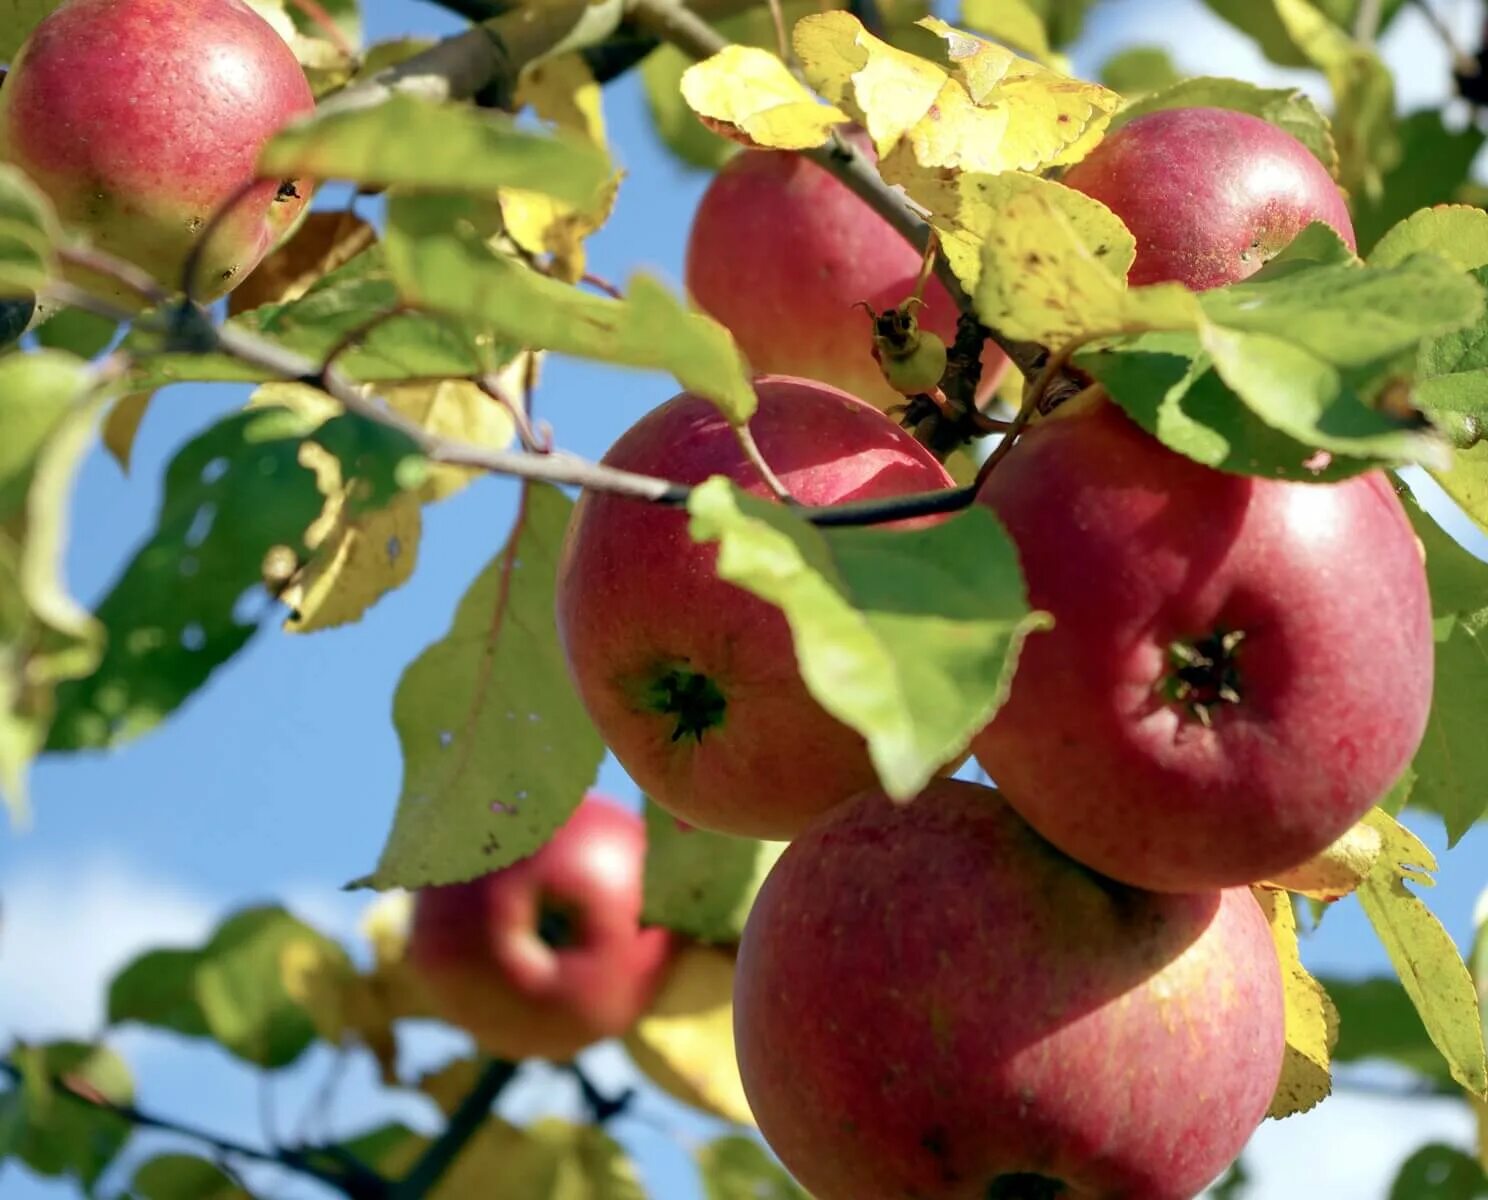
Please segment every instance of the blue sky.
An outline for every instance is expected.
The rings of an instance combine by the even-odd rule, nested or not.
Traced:
[[[389,708],[402,668],[446,628],[459,595],[502,544],[513,509],[514,485],[490,478],[427,512],[416,577],[353,627],[300,638],[267,630],[166,726],[116,753],[44,760],[33,776],[34,827],[0,830],[0,1037],[89,1036],[98,1027],[103,983],[122,962],[149,945],[197,941],[225,911],[275,898],[337,934],[349,935],[367,898],[337,890],[374,864],[392,816],[402,769]],[[1341,1094],[1313,1115],[1263,1127],[1250,1157],[1259,1197],[1382,1198],[1394,1164],[1428,1138],[1468,1144],[1471,1124],[1461,1105]],[[78,596],[98,598],[153,522],[162,466],[187,438],[243,402],[245,389],[182,387],[158,395],[139,435],[132,476],[95,452],[80,473],[68,570]],[[613,222],[591,242],[593,270],[618,282],[641,266],[680,281],[684,231],[706,179],[675,164],[651,134],[638,79],[631,77],[607,89],[607,109],[616,156],[629,171]],[[254,1139],[266,1106],[251,1076],[210,1048],[132,1030],[116,1041],[135,1067],[141,1097],[149,1106]],[[1164,42],[1187,71],[1318,83],[1269,68],[1191,0],[1108,0],[1073,56],[1081,72],[1093,72],[1115,44]],[[563,446],[594,457],[644,411],[676,391],[663,376],[551,361],[536,402]],[[698,1193],[685,1159],[687,1143],[716,1129],[650,1093],[615,1130],[634,1150],[656,1197],[690,1200]],[[1460,942],[1470,935],[1474,902],[1488,880],[1488,835],[1479,831],[1448,855],[1431,903]],[[1306,951],[1315,970],[1354,975],[1383,972],[1388,966],[1355,905],[1333,911]],[[1387,46],[1401,76],[1406,107],[1431,102],[1445,88],[1446,60],[1411,13]],[[426,1125],[432,1114],[419,1103],[381,1095],[361,1063],[342,1086],[333,1128],[349,1133],[393,1114]],[[428,3],[375,0],[368,21],[372,37],[452,31],[459,23]],[[575,1111],[568,1081],[540,1070],[507,1098],[511,1114]],[[318,1055],[272,1092],[274,1126],[286,1136],[326,1062]],[[73,1190],[0,1166],[0,1194],[7,1200],[60,1200]],[[413,1044],[417,1060],[433,1065],[462,1044],[455,1036],[428,1033]],[[601,1078],[618,1084],[630,1074],[621,1054],[601,1047],[590,1064]],[[628,779],[610,762],[599,780],[612,794],[634,798]],[[275,1182],[263,1194],[283,1198],[319,1195],[309,1186]],[[1472,30],[1478,5],[1456,5],[1461,30]],[[1431,821],[1415,821],[1439,848],[1443,838]]]

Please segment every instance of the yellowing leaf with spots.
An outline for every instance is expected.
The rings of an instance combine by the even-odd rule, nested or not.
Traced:
[[[734,957],[731,951],[691,944],[680,951],[650,1009],[623,1038],[633,1062],[659,1086],[683,1102],[739,1124],[754,1124],[738,1072],[733,1039],[732,993]]]
[[[1021,172],[1007,172],[997,175],[969,173],[945,177],[920,174],[905,183],[911,197],[926,208],[941,238],[942,252],[967,291],[974,294],[981,274],[983,245],[1005,219],[1004,210],[1017,196],[1033,194],[1064,216],[1082,244],[1116,279],[1124,279],[1135,257],[1135,240],[1118,217],[1099,201],[1054,182]]]
[[[1324,988],[1301,964],[1295,915],[1290,898],[1283,892],[1258,887],[1252,890],[1269,924],[1281,965],[1284,993],[1286,1043],[1280,1080],[1267,1116],[1281,1118],[1310,1110],[1327,1097],[1331,1090],[1331,1053],[1338,1036],[1338,1013]]]
[[[1260,886],[1294,892],[1316,900],[1327,901],[1337,900],[1355,891],[1370,874],[1382,851],[1383,839],[1378,829],[1366,821],[1354,826],[1323,851],[1298,867],[1278,875]]]
[[[781,149],[803,149],[825,144],[833,127],[850,122],[848,115],[835,106],[820,104],[774,53],[755,47],[733,45],[686,70],[681,79],[682,96],[704,124],[719,134],[748,146]]]
[[[1077,160],[1094,145],[1121,98],[1106,88],[1067,77],[930,17],[916,23],[941,40],[944,65],[898,49],[873,36],[850,14],[834,12],[805,17],[795,28],[793,45],[811,85],[865,126],[872,137],[886,178],[902,183],[919,170],[946,169],[994,174],[1009,170],[1030,171]]]
[[[1473,980],[1453,939],[1422,901],[1406,886],[1408,882],[1432,887],[1436,859],[1420,839],[1379,808],[1364,818],[1383,838],[1380,856],[1358,891],[1359,900],[1389,956],[1434,1045],[1441,1052],[1453,1078],[1474,1097],[1488,1097],[1488,1064],[1485,1060],[1484,1031]]]
[[[973,294],[976,310],[983,322],[1014,338],[1043,342],[1056,349],[1076,341],[1105,335],[1146,330],[1185,330],[1198,327],[1202,313],[1197,298],[1178,283],[1128,289],[1123,278],[1124,252],[1112,249],[1099,224],[1076,217],[1044,189],[1012,189],[980,217],[987,229],[982,249],[980,278]]]

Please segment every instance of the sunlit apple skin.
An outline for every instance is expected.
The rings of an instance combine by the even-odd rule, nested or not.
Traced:
[[[572,517],[559,565],[556,612],[567,660],[585,705],[605,741],[638,785],[669,812],[705,830],[767,838],[788,838],[819,811],[875,782],[864,739],[826,713],[808,693],[800,677],[788,625],[779,610],[715,576],[716,546],[692,541],[685,512],[611,495],[585,491]],[[944,468],[910,435],[868,404],[822,383],[785,377],[756,379],[759,406],[750,426],[762,454],[794,497],[808,506],[935,490],[952,485]],[[760,476],[744,457],[733,431],[710,401],[683,394],[658,407],[623,435],[602,460],[609,466],[692,484],[723,474],[758,496],[768,494]],[[673,702],[680,691],[695,703]]]
[[[554,837],[530,857],[470,882],[425,889],[417,894],[408,954],[438,1012],[447,1020],[468,1030],[487,1054],[515,1060],[533,1056],[565,1062],[592,1042],[624,1033],[644,1011],[657,990],[674,948],[672,935],[662,928],[640,926],[646,831],[641,817],[591,793]]]
[[[1046,844],[990,788],[941,780],[905,807],[870,792],[827,814],[794,841],[771,871],[748,917],[734,980],[735,1041],[745,1093],[765,1139],[815,1200],[1191,1200],[1234,1159],[1269,1107],[1281,1069],[1284,1018],[1279,964],[1264,917],[1248,889],[1182,895],[1147,893],[1101,878]]]
[[[922,257],[884,219],[822,167],[795,153],[747,150],[732,158],[709,185],[697,209],[687,245],[686,285],[698,305],[730,329],[755,371],[803,376],[833,384],[884,409],[904,403],[905,397],[890,387],[872,353],[871,319],[856,303],[867,302],[876,311],[894,307],[911,295]],[[952,346],[959,312],[943,286],[933,278],[927,285],[918,320]],[[1008,365],[1001,351],[987,342],[978,396],[989,397]],[[871,154],[871,143],[861,133],[852,139],[860,150]]]
[[[241,0],[70,0],[36,27],[0,91],[0,159],[15,163],[47,192],[68,229],[88,235],[94,244],[143,268],[168,288],[179,287],[187,254],[215,212],[255,176],[257,155],[268,138],[290,120],[313,109],[314,101],[305,75],[281,36]],[[310,187],[303,181],[273,179],[260,182],[238,201],[213,237],[194,284],[204,300],[223,294],[250,271],[297,219],[309,199]]]
[[[1254,273],[1313,221],[1327,222],[1353,250],[1357,243],[1344,196],[1328,172],[1302,143],[1273,124],[1245,113],[1215,108],[1166,109],[1136,118],[1105,138],[1088,157],[1069,169],[1061,182],[1104,203],[1127,224],[1137,241],[1136,258],[1128,277],[1132,285],[1177,281],[1196,292],[1238,281]]]
[[[1434,658],[1430,602],[1420,548],[1399,499],[1379,471],[1328,484],[1257,479],[1213,471],[1165,448],[1110,403],[1036,425],[992,473],[978,499],[996,513],[1016,543],[1031,605],[1053,614],[1054,628],[1031,636],[1022,649],[1008,700],[973,744],[974,753],[1016,809],[1056,846],[1095,869],[1138,886],[1179,892],[1258,881],[1298,865],[1335,841],[1394,785],[1420,744],[1431,702]],[[1171,648],[1239,633],[1229,655],[1233,701],[1219,696],[1215,671],[1189,671],[1189,704],[1173,695],[1184,684]]]

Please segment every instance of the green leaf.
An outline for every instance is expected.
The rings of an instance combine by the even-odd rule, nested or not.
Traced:
[[[719,1137],[697,1149],[697,1164],[703,1180],[706,1200],[811,1200],[806,1194],[756,1140],[740,1135]]]
[[[1090,372],[1135,421],[1169,447],[1205,465],[1233,473],[1316,482],[1343,479],[1377,465],[1375,458],[1336,455],[1324,465],[1318,461],[1315,446],[1299,435],[1309,432],[1304,424],[1297,437],[1267,422],[1229,388],[1214,368],[1214,362],[1194,334],[1153,333],[1122,339],[1077,356],[1077,365]],[[1403,437],[1397,452],[1408,457],[1414,451],[1416,434]]]
[[[101,652],[102,628],[73,600],[62,578],[68,501],[76,469],[91,440],[94,418],[108,395],[94,388],[94,374],[79,360],[54,350],[0,359],[0,425],[7,433],[0,445],[0,788],[17,823],[27,819],[26,770],[44,741],[53,716],[57,683],[92,671]]]
[[[231,1178],[215,1165],[205,1160],[182,1154],[168,1154],[158,1156],[142,1164],[135,1173],[130,1184],[131,1200],[252,1200],[251,1196],[237,1186]]]
[[[477,323],[521,345],[612,363],[670,371],[692,393],[714,400],[731,420],[742,422],[753,412],[756,402],[744,360],[725,328],[701,313],[689,311],[656,282],[640,274],[631,280],[625,301],[598,296],[539,273],[514,259],[494,251],[482,236],[471,201],[461,197],[397,196],[390,201],[386,245],[387,258],[406,301]]]
[[[404,755],[404,778],[394,825],[374,873],[358,883],[374,887],[419,887],[475,878],[535,852],[568,818],[595,777],[604,749],[570,680],[555,626],[554,605],[557,560],[572,504],[559,490],[542,484],[527,484],[508,543],[463,596],[448,634],[425,650],[405,671],[394,697],[394,718]]]
[[[1303,67],[1314,65],[1312,60],[1302,52],[1287,26],[1279,17],[1272,0],[1203,0],[1211,10],[1256,41],[1268,59],[1282,66]],[[1316,7],[1338,26],[1351,29],[1362,0],[1316,0]],[[1408,0],[1384,0],[1381,9],[1381,29],[1385,28]]]
[[[49,1177],[70,1177],[79,1181],[88,1195],[93,1196],[96,1183],[130,1137],[131,1126],[126,1119],[70,1093],[69,1088],[114,1104],[128,1104],[134,1093],[128,1069],[120,1058],[106,1047],[67,1041],[43,1045],[17,1045],[9,1059],[21,1074],[21,1081],[0,1094],[0,1157],[16,1157],[35,1173]]]
[[[1395,267],[1404,263],[1413,255],[1427,253],[1436,255],[1464,271],[1473,271],[1488,265],[1488,214],[1478,208],[1462,205],[1447,205],[1413,213],[1388,230],[1380,239],[1368,257],[1370,266]]]
[[[1207,292],[1200,299],[1208,320],[1231,330],[1270,335],[1302,349],[1321,361],[1342,367],[1366,366],[1413,347],[1423,338],[1471,325],[1484,314],[1483,289],[1454,266],[1428,254],[1408,258],[1395,265],[1364,268],[1349,264],[1316,265],[1257,283],[1243,282]]]
[[[1270,0],[1288,36],[1310,65],[1324,72],[1334,96],[1333,130],[1339,153],[1341,186],[1350,194],[1379,195],[1384,174],[1396,166],[1401,154],[1396,128],[1394,76],[1373,48],[1356,42],[1340,26],[1353,18],[1344,16],[1333,2],[1326,13],[1308,0]]]
[[[30,299],[33,294],[40,291],[55,271],[53,249],[60,237],[57,219],[47,198],[35,184],[16,167],[0,162],[0,298]]]
[[[199,950],[161,949],[146,952],[131,961],[115,975],[108,988],[107,1017],[110,1024],[135,1022],[193,1037],[208,1037],[212,1034],[195,992],[196,974],[203,957]]]
[[[319,362],[340,346],[337,364],[350,378],[370,382],[473,376],[495,371],[513,357],[517,347],[495,341],[488,331],[467,328],[450,318],[414,312],[392,314],[401,301],[381,247],[375,245],[316,282],[305,295],[296,301],[261,306],[227,322]],[[136,330],[125,339],[124,348],[146,357],[130,376],[130,391],[141,392],[184,381],[230,381],[263,382],[276,376],[228,356],[159,352],[159,338]]]
[[[1413,807],[1437,813],[1445,822],[1450,843],[1454,843],[1488,811],[1488,747],[1482,732],[1488,725],[1488,566],[1457,544],[1419,504],[1409,490],[1397,482],[1397,488],[1425,552],[1436,639],[1435,670],[1431,711],[1424,737],[1411,767],[1416,777],[1409,801]]]
[[[687,826],[648,799],[646,807],[647,842],[642,919],[644,923],[661,925],[708,943],[736,943],[760,884],[783,850],[785,844],[723,835]]]
[[[107,348],[113,340],[117,329],[115,321],[75,308],[65,308],[48,318],[37,329],[37,340],[42,346],[67,351],[84,358],[93,358]]]
[[[1483,132],[1471,123],[1459,131],[1446,128],[1440,110],[1428,109],[1408,115],[1399,126],[1400,160],[1385,172],[1378,195],[1362,194],[1352,197],[1354,227],[1361,252],[1367,253],[1392,226],[1419,210],[1449,203],[1470,176],[1471,166],[1485,141]]]
[[[95,672],[58,688],[58,713],[47,747],[66,750],[118,744],[157,725],[207,681],[213,671],[245,645],[258,627],[251,610],[246,620],[238,614],[240,601],[259,586],[269,551],[305,559],[304,532],[324,506],[313,476],[298,460],[308,429],[305,419],[284,409],[264,409],[231,415],[186,445],[167,467],[164,495],[154,534],[128,565],[96,611],[108,634],[108,646]],[[407,439],[379,434],[377,440],[391,460],[401,463],[413,450]],[[359,461],[343,465],[343,478],[353,479]]]
[[[1332,174],[1338,173],[1339,161],[1328,120],[1307,95],[1298,89],[1268,89],[1241,80],[1218,77],[1198,77],[1180,81],[1162,90],[1146,96],[1121,111],[1111,122],[1114,129],[1136,117],[1157,111],[1177,108],[1208,107],[1232,110],[1255,116],[1274,124],[1304,144]]]
[[[1403,826],[1377,812],[1369,818],[1385,837],[1385,847],[1373,870],[1355,894],[1386,951],[1431,1040],[1445,1060],[1452,1078],[1480,1100],[1488,1093],[1488,1064],[1485,1060],[1484,1032],[1473,982],[1452,938],[1420,899],[1406,885],[1406,879],[1429,887],[1434,882],[1428,873],[1437,869],[1431,852]]]
[[[260,157],[260,170],[269,177],[343,179],[375,187],[409,186],[427,190],[462,191],[485,195],[505,186],[535,191],[579,207],[592,204],[613,171],[606,155],[589,141],[562,133],[547,134],[521,130],[509,116],[469,105],[436,104],[399,92],[376,106],[332,110],[290,126],[268,143]]]
[[[201,952],[194,979],[195,991],[211,1037],[241,1059],[272,1070],[289,1065],[315,1040],[316,1030],[310,1015],[293,999],[284,982],[285,953],[297,943],[309,943],[326,956],[344,958],[344,952],[333,942],[279,907],[269,906],[238,911],[221,924]]]
[[[61,4],[62,0],[0,0],[0,62],[13,61],[18,50],[36,24]]]
[[[1391,1187],[1388,1200],[1481,1200],[1488,1195],[1488,1177],[1479,1163],[1470,1155],[1457,1148],[1436,1142],[1422,1147],[1411,1155],[1402,1166]]]
[[[1041,17],[1045,26],[1050,44],[1056,48],[1067,45],[1078,37],[1083,27],[1085,15],[1096,0],[1026,0],[1027,4]]]
[[[1159,46],[1141,45],[1121,50],[1106,60],[1099,72],[1099,82],[1125,96],[1138,96],[1168,88],[1180,81],[1181,73],[1173,62],[1167,50]]]
[[[940,523],[913,529],[816,529],[784,507],[743,494],[718,476],[694,490],[688,506],[694,540],[720,543],[717,574],[780,608],[790,625],[804,683],[822,707],[865,737],[880,780],[889,794],[901,800],[917,794],[939,769],[960,754],[1005,699],[1023,637],[1048,625],[1046,614],[1029,612],[1013,545],[992,514],[979,505]]]
[[[1380,977],[1360,980],[1326,979],[1321,981],[1339,1013],[1339,1033],[1333,1056],[1334,1062],[1358,1062],[1372,1060],[1388,1060],[1434,1082],[1449,1086],[1451,1077],[1441,1056],[1432,1043],[1409,996],[1397,979]]]

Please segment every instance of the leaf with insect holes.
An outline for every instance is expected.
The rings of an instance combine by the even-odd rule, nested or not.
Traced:
[[[0,1094],[0,1153],[18,1160],[38,1176],[76,1179],[89,1195],[129,1138],[133,1129],[126,1117],[69,1096],[68,1092],[114,1104],[129,1104],[133,1098],[133,1085],[127,1065],[108,1047],[61,1040],[50,1044],[17,1044],[6,1056],[20,1073],[19,1081]]]
[[[973,298],[980,320],[1011,337],[1042,342],[1056,348],[1093,335],[1149,329],[1189,329],[1197,327],[1201,313],[1198,298],[1178,283],[1128,289],[1125,282],[1121,249],[1111,250],[1112,227],[1077,206],[1054,200],[1049,189],[1009,188],[982,218],[988,230],[982,249],[981,270]]]
[[[282,130],[263,148],[258,168],[271,178],[342,179],[378,188],[407,185],[422,189],[488,194],[501,187],[517,187],[540,191],[575,205],[589,204],[611,177],[608,155],[584,138],[564,133],[550,135],[521,129],[507,116],[467,105],[441,105],[400,93],[374,106],[327,111]]]
[[[1183,80],[1148,95],[1123,109],[1112,121],[1113,129],[1145,114],[1168,109],[1202,107],[1221,108],[1256,116],[1280,128],[1301,142],[1335,177],[1339,169],[1339,157],[1328,120],[1308,95],[1298,89],[1264,88],[1242,80],[1216,77],[1198,77]]]
[[[394,697],[394,716],[404,757],[404,779],[394,824],[374,873],[359,882],[363,886],[414,888],[471,879],[529,855],[546,842],[574,810],[596,774],[604,749],[570,680],[553,616],[557,558],[572,504],[562,492],[545,484],[527,483],[509,541],[463,596],[448,634],[428,648],[405,670]]]
[[[390,202],[386,244],[389,264],[406,301],[482,326],[503,338],[529,348],[551,350],[609,363],[669,371],[692,393],[712,399],[733,422],[746,421],[757,405],[747,365],[727,330],[711,318],[689,309],[656,281],[639,274],[630,281],[624,301],[598,296],[549,277],[492,248],[474,223],[475,206],[463,196],[395,196]]]
[[[1089,249],[1090,255],[1115,278],[1123,281],[1135,257],[1135,240],[1118,217],[1098,201],[1054,182],[1018,172],[1006,172],[998,175],[954,174],[946,178],[916,176],[909,184],[911,197],[926,208],[941,239],[941,249],[967,293],[974,295],[981,275],[983,247],[995,233],[1016,196],[1034,194],[1065,219],[1078,242]]]
[[[1107,89],[1065,76],[930,17],[915,23],[934,37],[939,62],[896,48],[870,34],[854,16],[838,12],[805,17],[795,26],[792,43],[811,86],[867,128],[878,153],[881,171],[890,182],[907,184],[912,175],[948,169],[993,174],[1008,170],[1031,171],[1077,160],[1093,145],[1121,98]]]
[[[850,122],[848,115],[832,105],[822,105],[774,53],[755,47],[732,45],[685,70],[681,80],[682,93],[689,106],[711,130],[748,146],[776,149],[798,150],[825,144],[833,128]]]
[[[1280,960],[1283,985],[1285,1024],[1285,1046],[1281,1075],[1267,1116],[1277,1119],[1311,1110],[1331,1093],[1331,1050],[1338,1036],[1338,1015],[1322,986],[1301,963],[1295,914],[1287,893],[1256,887],[1253,893],[1267,920]]]
[[[1382,833],[1384,849],[1374,869],[1356,894],[1436,1048],[1444,1058],[1453,1079],[1475,1097],[1488,1096],[1488,1066],[1485,1062],[1484,1032],[1473,981],[1452,938],[1407,884],[1434,885],[1430,873],[1436,869],[1435,857],[1417,837],[1392,818],[1376,809],[1366,819]]]
[[[1410,800],[1414,807],[1439,814],[1444,819],[1450,844],[1455,842],[1488,813],[1488,748],[1481,733],[1488,722],[1488,565],[1461,547],[1426,511],[1404,485],[1396,481],[1399,494],[1424,549],[1436,644],[1432,704],[1426,729],[1412,765],[1415,778]]]
[[[153,534],[122,571],[95,611],[108,636],[106,651],[93,672],[58,687],[57,714],[48,739],[49,749],[68,750],[116,745],[153,728],[202,686],[216,669],[246,644],[259,625],[253,601],[270,550],[305,560],[304,533],[322,510],[323,499],[299,458],[307,435],[341,459],[344,476],[389,484],[402,465],[417,457],[404,436],[357,418],[341,416],[318,427],[297,414],[278,408],[236,414],[221,421],[180,449],[167,469],[162,503]]]
[[[654,1000],[623,1038],[626,1051],[639,1069],[666,1092],[682,1102],[736,1124],[754,1125],[739,1074],[733,1038],[732,996],[735,961],[732,951],[690,944],[676,954]]]
[[[888,795],[903,800],[915,796],[943,765],[960,755],[1005,699],[1023,638],[1048,624],[1046,613],[1029,611],[1012,542],[989,511],[977,505],[944,521],[916,529],[815,528],[783,506],[743,494],[727,480],[718,476],[694,489],[688,504],[694,540],[719,543],[717,574],[781,609],[790,627],[804,683],[818,704],[867,738],[871,760]]]
[[[1350,894],[1358,888],[1371,872],[1383,849],[1383,839],[1377,828],[1365,822],[1360,822],[1347,831],[1324,850],[1298,866],[1256,886],[1262,888],[1287,890],[1319,901],[1333,901]]]

